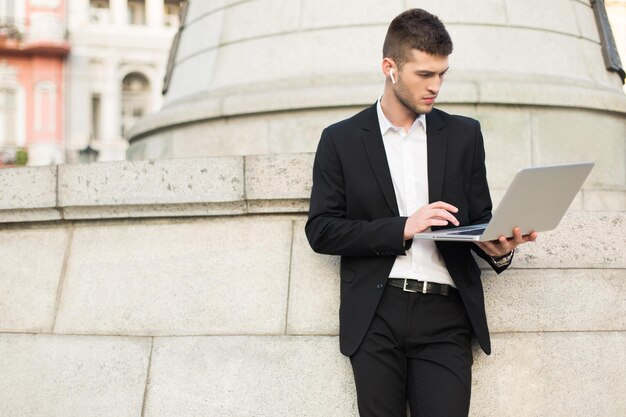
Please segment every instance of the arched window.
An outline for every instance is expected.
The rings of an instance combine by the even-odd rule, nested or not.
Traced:
[[[136,72],[132,72],[125,76],[122,83],[122,136],[126,135],[136,122],[150,111],[150,84],[148,80],[143,74]]]

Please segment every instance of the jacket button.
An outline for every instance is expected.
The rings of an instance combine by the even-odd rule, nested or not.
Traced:
[[[384,288],[384,284],[380,283],[379,284],[378,283],[376,287],[378,290],[382,290]]]

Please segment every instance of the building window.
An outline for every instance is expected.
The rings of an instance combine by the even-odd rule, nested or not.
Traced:
[[[122,120],[121,133],[124,137],[136,123],[140,119],[150,111],[150,99],[151,91],[150,84],[147,78],[142,73],[133,72],[124,77],[122,85]]]
[[[35,132],[39,132],[54,133],[56,130],[56,103],[57,99],[56,95],[57,91],[56,84],[50,81],[41,81],[35,84],[34,93]]]
[[[180,23],[180,12],[181,8],[179,0],[164,0],[164,22],[165,26],[169,27],[173,27],[177,28]]]
[[[91,139],[97,140],[101,138],[100,129],[101,107],[101,99],[99,94],[93,94],[91,102]]]
[[[110,22],[110,6],[108,0],[90,0],[90,9],[89,14],[90,18],[90,22],[98,24],[106,24]]]
[[[17,146],[16,127],[16,92],[12,89],[0,88],[0,148],[9,148]]]
[[[129,19],[128,23],[132,25],[146,25],[146,15],[145,0],[128,0],[128,19]]]

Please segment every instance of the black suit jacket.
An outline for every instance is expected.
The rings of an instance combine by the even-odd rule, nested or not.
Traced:
[[[313,169],[313,183],[308,220],[305,229],[311,247],[318,253],[341,255],[340,350],[349,357],[356,351],[364,337],[375,312],[396,256],[404,256],[412,240],[404,241],[403,236],[406,217],[399,216],[395,193],[374,105],[348,119],[330,126],[323,131],[318,147]],[[484,148],[479,122],[466,117],[456,116],[435,109],[426,116],[428,178],[430,203],[441,200],[456,206],[459,210],[455,215],[461,225],[484,223],[490,221],[492,205],[486,177]],[[498,273],[507,267],[496,268],[490,258],[473,243],[449,242],[436,242],[446,266],[459,291],[472,324],[474,332],[483,350],[490,354],[490,341],[485,312],[480,270],[471,254],[472,250],[488,261]]]

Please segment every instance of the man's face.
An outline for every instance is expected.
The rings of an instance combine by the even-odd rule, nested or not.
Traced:
[[[404,64],[399,72],[396,84],[393,85],[393,91],[400,102],[408,109],[417,114],[426,114],[432,111],[437,96],[443,81],[444,75],[448,68],[448,56],[432,55],[415,49],[411,51],[410,59]]]

